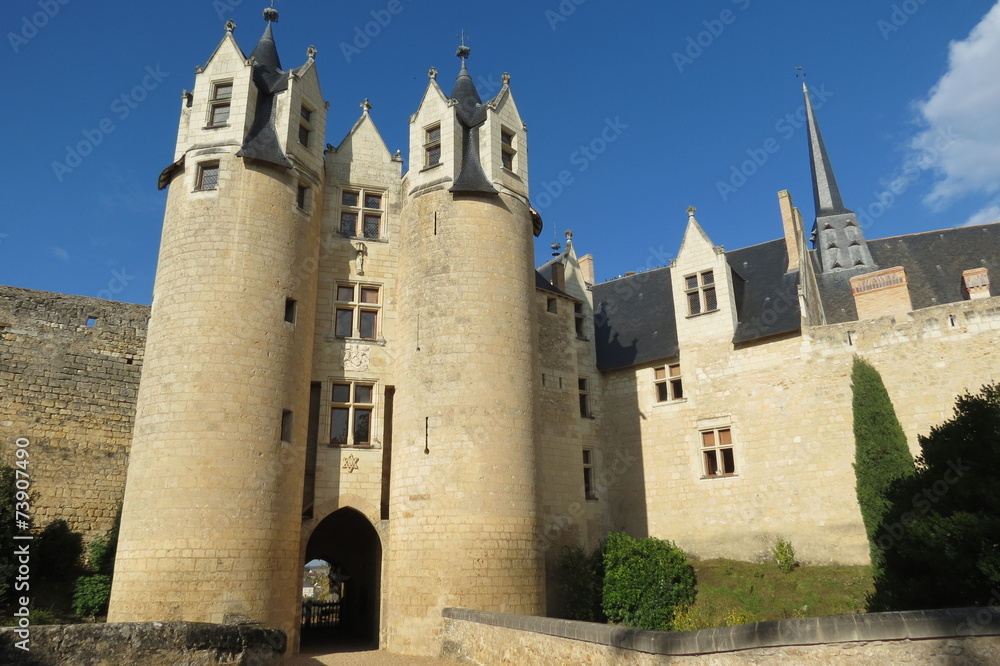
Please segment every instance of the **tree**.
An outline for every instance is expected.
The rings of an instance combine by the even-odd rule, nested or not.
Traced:
[[[853,422],[855,441],[855,457],[856,493],[869,542],[873,573],[876,577],[882,568],[882,550],[878,544],[878,534],[882,529],[892,504],[888,496],[890,488],[897,480],[910,477],[914,474],[914,462],[906,442],[906,438],[881,377],[877,370],[865,360],[855,357],[852,370]]]
[[[932,429],[928,436],[919,438],[921,451],[915,476],[898,481],[892,491],[892,508],[885,528],[879,537],[884,550],[884,567],[875,580],[875,591],[870,600],[869,610],[902,610],[987,605],[997,600],[993,597],[1000,588],[1000,383],[982,387],[979,393],[958,396],[952,419]]]
[[[602,608],[602,595],[604,579],[603,542],[589,554],[580,546],[564,546],[557,562],[557,582],[566,618],[579,621],[602,622],[606,620]]]
[[[609,620],[637,628],[653,630],[668,630],[677,609],[694,602],[696,591],[695,574],[683,551],[671,542],[649,537],[637,540],[623,533],[610,533],[605,543],[604,554],[604,568],[603,609]]]

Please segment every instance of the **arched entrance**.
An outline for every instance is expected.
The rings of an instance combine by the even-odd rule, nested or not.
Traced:
[[[380,583],[382,548],[380,538],[369,520],[361,513],[351,508],[342,508],[330,514],[317,525],[309,539],[306,549],[304,565],[320,560],[329,563],[329,591],[339,603],[338,607],[320,609],[321,619],[310,626],[306,624],[310,614],[303,609],[302,645],[337,642],[378,644]]]

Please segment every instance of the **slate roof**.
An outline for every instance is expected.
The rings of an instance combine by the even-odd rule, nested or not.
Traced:
[[[274,124],[274,118],[276,107],[276,96],[288,89],[288,72],[282,71],[270,22],[268,22],[264,33],[251,55],[253,62],[253,81],[258,90],[258,94],[254,121],[237,156],[259,160],[290,168],[292,165],[283,152]]]
[[[788,257],[785,239],[780,239],[726,253],[727,260],[734,274],[733,278],[738,318],[738,323],[733,342],[742,342],[800,330],[801,317],[798,296],[799,272],[786,273]]]
[[[983,267],[988,268],[991,276],[991,296],[1000,294],[995,282],[1000,279],[1000,223],[989,224],[913,234],[868,241],[868,246],[878,270],[901,266],[905,268],[913,308],[920,309],[941,304],[963,301],[962,271]],[[872,271],[842,271],[818,276],[821,297],[828,323],[838,323],[856,320],[857,315],[849,282],[850,277]]]
[[[670,268],[661,268],[595,285],[593,290],[597,363],[599,370],[610,370],[677,356],[679,352],[670,277]]]

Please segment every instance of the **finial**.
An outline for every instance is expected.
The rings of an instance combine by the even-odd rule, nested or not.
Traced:
[[[364,113],[368,113],[368,111],[372,108],[373,108],[371,103],[370,102],[369,98],[365,98],[363,102],[359,105],[363,109]]]
[[[509,74],[510,73],[504,72],[501,76],[501,78],[502,84],[506,86],[509,85],[511,78]]]
[[[561,246],[557,239],[557,230],[554,226],[553,231],[553,243],[549,246],[552,250],[552,256],[558,256],[560,253]]]
[[[431,67],[428,71],[428,75],[429,79],[434,80],[436,80],[438,72],[438,71],[435,67]]]
[[[237,24],[232,19],[228,19],[225,25],[225,29],[227,33],[232,33],[235,29]]]
[[[264,9],[263,14],[265,21],[270,22],[277,22],[279,19],[278,11],[273,8],[273,0],[272,0],[271,7]]]
[[[307,58],[310,60],[315,60],[315,56],[317,55],[318,51],[314,46],[310,45],[307,49]]]
[[[689,216],[689,218],[694,218],[696,210],[698,210],[693,206],[689,206],[686,211]]]
[[[472,49],[465,44],[467,36],[463,28],[461,32],[460,37],[461,41],[456,53],[456,56],[463,59],[463,60],[468,58]]]
[[[573,231],[568,229],[564,232],[567,239],[567,241],[571,240],[573,236]]]

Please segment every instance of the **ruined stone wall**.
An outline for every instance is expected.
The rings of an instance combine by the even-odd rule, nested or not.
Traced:
[[[11,464],[17,438],[29,439],[29,471],[33,495],[32,512],[36,527],[61,518],[66,520],[70,528],[90,538],[110,529],[123,494],[134,413],[135,397],[141,371],[149,307],[90,298],[0,286],[0,462]]]

